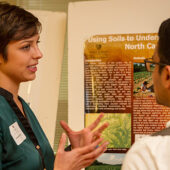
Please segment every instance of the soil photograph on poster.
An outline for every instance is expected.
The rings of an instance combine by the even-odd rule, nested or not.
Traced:
[[[129,148],[131,145],[131,114],[122,114],[116,113],[110,114],[105,113],[103,118],[99,124],[98,127],[100,127],[104,122],[108,122],[110,126],[103,132],[102,136],[105,140],[109,142],[108,149],[108,150],[111,149],[115,148],[118,150],[124,148]],[[91,114],[86,114],[86,116],[85,125],[87,126],[94,122],[98,115],[99,114],[93,113],[89,113]]]
[[[145,64],[143,63],[134,63],[134,81],[133,96],[140,97],[140,96],[142,97],[146,96],[153,97],[154,95],[154,91],[152,79],[152,75],[151,72],[147,72],[145,66]]]

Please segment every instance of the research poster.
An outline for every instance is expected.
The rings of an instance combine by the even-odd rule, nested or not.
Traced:
[[[158,38],[157,33],[137,33],[133,34],[124,34],[102,35],[91,36],[85,43],[84,54],[84,74],[85,82],[84,80],[85,96],[85,126],[87,126],[93,122],[97,117],[99,113],[104,113],[104,117],[100,123],[109,122],[109,126],[103,133],[103,138],[109,142],[107,152],[120,153],[126,153],[135,140],[141,137],[158,131],[165,127],[166,123],[170,117],[168,113],[170,109],[161,106],[156,104],[152,80],[151,73],[146,71],[145,67],[144,60],[152,57]]]
[[[158,35],[155,33],[137,33],[133,34],[123,34],[101,35],[97,35],[90,37],[85,41],[84,50],[84,69],[85,109],[85,127],[91,124],[97,117],[100,113],[104,113],[104,117],[100,123],[99,126],[105,122],[109,122],[109,127],[103,132],[102,137],[109,142],[107,150],[108,153],[126,153],[133,143],[140,138],[165,128],[167,122],[170,118],[169,114],[170,109],[156,104],[151,72],[146,71],[144,60],[148,58],[152,58],[158,39]]]

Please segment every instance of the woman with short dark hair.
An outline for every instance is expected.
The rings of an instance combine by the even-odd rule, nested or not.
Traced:
[[[39,39],[39,34],[41,30],[41,24],[38,19],[38,18],[29,12],[17,6],[4,3],[0,3],[0,169],[9,170],[40,170],[44,169],[51,170],[78,170],[89,165],[105,150],[107,143],[103,143],[100,147],[96,148],[96,146],[100,144],[102,140],[99,135],[107,125],[105,125],[95,133],[91,132],[97,125],[101,118],[101,115],[98,119],[89,129],[90,131],[83,130],[78,133],[71,131],[67,125],[62,122],[61,124],[66,131],[69,137],[74,139],[71,144],[74,146],[72,151],[66,152],[64,151],[64,147],[66,140],[66,135],[63,134],[61,138],[57,155],[55,160],[53,151],[39,123],[34,114],[28,105],[18,94],[20,83],[23,82],[34,80],[36,76],[38,61],[42,58],[42,54],[38,47]],[[79,142],[84,140],[83,138],[94,139],[87,143]],[[70,135],[69,131],[74,133]]]

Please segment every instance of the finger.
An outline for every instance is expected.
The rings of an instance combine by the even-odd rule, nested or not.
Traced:
[[[92,130],[97,127],[97,126],[101,120],[103,118],[104,114],[100,114],[97,118],[88,128],[91,130]]]
[[[72,132],[72,131],[68,125],[65,121],[60,121],[60,124],[67,134],[71,132]]]
[[[84,159],[94,160],[98,157],[104,152],[106,151],[107,147],[107,145],[110,143],[107,142],[105,142],[102,144],[97,148],[91,152],[87,154],[84,155]]]
[[[101,138],[97,140],[92,143],[81,148],[79,148],[79,153],[81,154],[85,154],[93,151],[103,140],[102,138]]]
[[[61,151],[59,152],[64,151],[65,146],[66,142],[66,134],[64,133],[63,132],[59,142],[58,151]]]
[[[93,133],[93,136],[98,136],[98,134],[101,134],[109,125],[109,123],[107,122],[105,123]]]
[[[100,148],[95,149],[93,152],[86,154],[82,157],[84,157],[82,162],[83,164],[82,163],[82,168],[84,168],[91,165],[99,156],[107,150],[107,148],[108,142],[103,143],[100,147]]]

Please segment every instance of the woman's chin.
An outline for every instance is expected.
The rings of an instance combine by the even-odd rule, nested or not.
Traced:
[[[30,76],[30,77],[23,80],[22,81],[22,82],[26,82],[35,80],[36,76],[35,74],[34,76]]]

